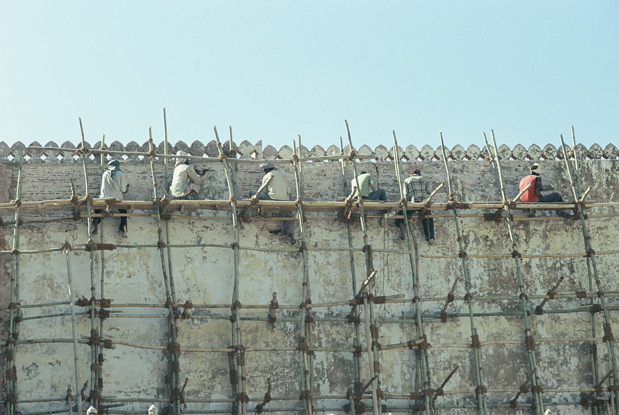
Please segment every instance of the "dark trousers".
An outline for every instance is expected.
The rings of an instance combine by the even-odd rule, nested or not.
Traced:
[[[368,196],[363,196],[362,199],[366,200],[370,200],[374,201],[378,200],[382,201],[386,201],[387,199],[385,190],[379,188]]]
[[[295,221],[282,221],[282,233],[287,236],[293,236],[295,227]],[[280,211],[280,217],[294,217],[295,213],[291,211]],[[259,200],[274,200],[266,193],[261,193],[258,197]],[[250,197],[256,193],[254,192],[250,192]]]
[[[562,197],[558,192],[554,192],[543,196],[539,198],[539,202],[544,203],[564,202],[563,201]]]
[[[431,215],[431,211],[425,211],[424,215],[421,221],[426,241],[430,239],[435,239],[434,222],[433,218],[428,218],[424,216],[426,215]],[[419,213],[421,210],[406,210],[407,217],[415,213]],[[404,225],[404,219],[396,219],[395,224],[396,226],[400,226],[400,224]]]
[[[127,232],[127,217],[125,216],[121,216],[120,219],[119,231]],[[97,217],[96,217],[94,218],[93,219],[93,223],[96,227],[101,222],[101,218]],[[99,209],[95,209],[95,214],[100,214],[104,212],[104,211]],[[120,213],[125,213],[129,212],[125,209],[117,209]]]

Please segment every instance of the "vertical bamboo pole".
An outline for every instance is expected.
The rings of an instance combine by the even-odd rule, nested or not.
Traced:
[[[167,119],[166,113],[166,110],[167,109],[163,108],[163,113],[164,135],[164,155],[169,155],[168,142]],[[164,166],[164,189],[168,190],[170,185],[168,171],[169,158],[165,156],[163,160]]]
[[[234,365],[236,373],[236,386],[233,385],[233,392],[236,392],[236,409],[240,408],[242,414],[245,415],[247,410],[247,396],[243,385],[244,370],[243,365],[238,363],[243,363],[243,354],[242,345],[239,340],[241,331],[239,313],[241,305],[239,298],[239,242],[240,238],[239,231],[239,225],[234,184],[231,176],[232,166],[224,152],[216,128],[214,130],[220,162],[222,161],[229,192],[229,196],[232,212],[232,218],[234,234],[233,250],[234,260],[234,281],[231,310],[231,314],[232,346],[235,351],[236,359],[234,359]]]
[[[76,329],[76,321],[75,306],[73,297],[72,280],[71,270],[69,256],[70,249],[66,248],[64,250],[67,268],[68,286],[68,290],[71,313],[71,320],[73,344],[74,362],[75,385],[77,390],[79,391],[80,384],[79,371],[78,349],[78,345]],[[78,415],[82,415],[83,411],[82,405],[81,394],[78,393],[77,400]],[[65,246],[68,246],[68,240],[65,240]]]
[[[465,285],[465,289],[466,293],[465,298],[467,303],[469,314],[469,318],[473,348],[473,354],[475,367],[476,385],[475,391],[476,395],[478,414],[487,414],[486,401],[486,386],[484,385],[481,368],[481,360],[479,343],[479,339],[475,325],[472,302],[470,272],[469,274],[468,259],[467,255],[460,255]],[[452,210],[453,213],[457,239],[460,252],[464,253],[466,252],[461,230],[460,218],[456,207],[454,206]],[[450,172],[448,167],[442,131],[440,131],[440,136],[442,156],[447,178],[449,195],[453,195],[453,189]]]
[[[155,154],[151,128],[149,128],[149,141],[150,165],[153,193],[153,199],[155,206],[158,237],[158,244],[163,277],[166,289],[166,306],[168,310],[168,374],[166,381],[168,392],[173,414],[179,415],[181,411],[180,404],[179,374],[180,368],[179,357],[177,351],[180,348],[177,342],[177,330],[175,318],[175,309],[176,299],[172,276],[168,274],[168,270],[166,266],[166,259],[163,248],[166,244],[163,236],[164,232],[161,223],[161,205],[157,193],[158,188],[156,178],[154,164]]]
[[[363,200],[360,194],[360,188],[358,179],[358,175],[355,157],[351,157],[356,184],[359,193],[358,200],[360,211],[360,221],[364,244],[366,271],[366,278],[368,278],[374,270],[372,265],[373,261],[371,252],[371,248],[368,243],[367,227],[363,204]],[[369,368],[371,381],[373,411],[374,415],[379,415],[380,402],[378,397],[377,388],[378,388],[375,376],[375,362],[378,363],[378,360],[374,357],[377,352],[376,347],[372,346],[368,351]],[[345,120],[348,141],[351,152],[353,151],[352,141],[348,122]],[[365,310],[364,313],[367,320],[371,319],[369,315],[371,308]],[[372,337],[367,337],[370,333],[366,332],[366,337],[369,342]],[[366,296],[369,294],[365,293],[363,294]],[[370,287],[368,287],[368,291],[370,291]]]
[[[597,347],[597,343],[591,343],[592,371],[594,385],[598,385],[600,381],[599,376],[598,364]],[[590,256],[586,256],[586,260],[588,279],[588,292],[594,292],[594,278]],[[576,172],[579,173],[580,169],[579,155],[576,148],[576,140],[574,127],[572,125],[571,130],[573,147],[572,148]],[[594,338],[597,336],[597,326],[595,314],[591,314],[591,337]],[[578,196],[582,194],[582,182],[580,173],[575,175]],[[599,411],[598,406],[594,405],[592,407],[594,415],[598,415]],[[596,299],[590,297],[589,302],[592,306],[596,303]],[[598,397],[597,391],[593,392],[594,399]]]
[[[305,225],[304,221],[305,219],[302,202],[303,194],[301,183],[301,178],[302,180],[298,150],[296,144],[293,139],[293,147],[294,151],[292,159],[295,177],[297,208],[297,218],[299,223],[303,278],[302,289],[302,304],[308,305],[311,304],[311,287],[309,274],[306,244]],[[306,351],[300,347],[302,362],[303,360],[302,390],[301,394],[304,398],[305,413],[308,415],[313,415],[313,406],[312,395],[313,391],[312,382],[313,357]],[[305,343],[311,350],[312,338],[312,319],[311,310],[305,306],[300,316],[300,344],[305,338]]]
[[[500,186],[502,200],[505,205],[506,217],[510,240],[512,245],[513,251],[512,255],[514,259],[519,287],[518,287],[521,300],[521,305],[523,318],[525,329],[525,338],[527,346],[527,353],[529,368],[529,373],[533,373],[531,380],[533,397],[535,405],[534,409],[536,414],[544,414],[544,403],[538,386],[540,382],[536,370],[535,355],[533,349],[535,345],[529,319],[528,303],[524,278],[521,265],[520,256],[516,249],[517,246],[513,230],[513,226],[509,207],[506,203],[507,201],[500,162],[494,133],[491,129],[491,134],[494,147],[494,155]],[[484,132],[484,138],[488,147],[486,136]]]
[[[352,249],[354,246],[352,236],[352,230],[350,221],[346,221],[347,234],[348,238],[348,252],[351,272],[352,298],[355,298],[358,290],[356,280],[356,269],[354,259],[354,253]],[[363,386],[361,382],[361,378],[360,357],[358,353],[353,353],[353,370],[354,378],[353,393],[350,398],[351,402],[351,414],[356,415],[355,402],[352,395],[360,392]],[[353,345],[355,349],[361,348],[361,342],[360,338],[359,325],[360,316],[359,309],[356,305],[352,307],[350,315],[354,326],[354,336]],[[341,163],[341,170],[344,189],[346,189],[347,183],[345,173],[345,161],[342,156]],[[341,136],[340,139],[340,155],[343,155],[343,141]]]
[[[7,411],[8,415],[14,415],[18,413],[16,406],[17,398],[17,380],[16,357],[16,343],[19,336],[19,318],[21,313],[20,306],[19,278],[20,264],[19,246],[20,226],[20,209],[23,174],[22,161],[22,154],[19,154],[18,174],[15,201],[15,212],[14,217],[15,223],[13,231],[12,259],[11,288],[9,306],[10,310],[9,317],[9,335],[7,352],[8,352],[6,379],[6,389]]]
[[[602,311],[604,326],[604,341],[607,345],[611,360],[613,375],[612,395],[614,399],[614,410],[615,414],[619,414],[619,405],[616,404],[619,402],[619,393],[617,386],[619,379],[619,373],[617,369],[617,365],[616,354],[614,346],[615,339],[612,333],[612,326],[604,295],[598,295]],[[582,228],[587,258],[590,262],[598,292],[603,293],[603,287],[597,267],[596,256],[591,244],[591,239],[585,219],[583,205],[580,203],[576,203],[576,209]],[[562,135],[560,136],[566,169],[570,180],[573,195],[576,202],[580,201],[582,195],[578,192],[567,153]]]
[[[402,206],[403,219],[405,226],[408,255],[413,281],[413,290],[415,309],[415,316],[419,339],[424,339],[425,335],[423,327],[423,321],[421,315],[421,306],[419,300],[419,280],[418,271],[416,265],[416,258],[417,252],[412,235],[406,211],[406,196],[404,190],[404,184],[401,176],[400,167],[400,156],[395,131],[392,131],[394,141],[396,176],[398,180],[398,185],[400,193],[400,200],[403,201]],[[417,367],[416,368],[416,377],[421,383],[421,389],[425,385],[431,389],[431,377],[429,364],[427,354],[423,348],[419,348],[416,352]],[[433,403],[431,398],[423,393],[425,410],[429,414],[433,413]]]
[[[91,295],[90,300],[90,313],[91,337],[99,335],[96,324],[96,297],[95,276],[94,267],[96,251],[92,250],[89,254],[89,262],[90,284]],[[90,376],[90,382],[91,388],[89,400],[91,405],[97,408],[99,407],[98,392],[98,383],[95,369],[97,360],[98,351],[98,347],[95,342],[91,342],[90,352],[90,365],[91,369]],[[87,168],[87,152],[81,151],[80,156],[82,163],[84,175],[85,191],[85,199],[87,203],[87,212],[88,216],[87,223],[87,228],[88,240],[92,242],[92,202],[89,191],[89,180]],[[86,149],[85,136],[81,118],[79,118],[79,123],[80,127],[82,148]]]

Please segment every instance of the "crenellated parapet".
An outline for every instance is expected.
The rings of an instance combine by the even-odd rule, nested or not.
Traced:
[[[101,148],[115,151],[126,160],[141,162],[149,151],[148,142],[142,144],[132,141],[125,145],[117,141],[102,147],[101,142],[78,144],[67,141],[61,144],[51,141],[44,144],[35,141],[28,146],[19,141],[10,146],[0,141],[0,163],[13,163],[18,155],[23,155],[23,159],[29,163],[65,163],[78,160],[80,152],[94,154]],[[543,147],[533,144],[528,147],[518,144],[511,148],[503,143],[498,148],[500,158],[508,160],[554,160],[564,158],[560,147],[549,143]],[[232,149],[238,159],[288,159],[294,154],[294,149],[288,145],[278,149],[270,145],[264,146],[261,140],[254,144],[247,141],[232,144]],[[399,146],[399,153],[401,158],[408,161],[426,161],[443,159],[440,146],[422,145]],[[218,157],[217,143],[213,140],[209,142],[195,141],[189,144],[182,141],[168,144],[167,153],[172,154],[178,151],[184,151],[195,156]],[[470,145],[466,148],[459,144],[450,149],[446,149],[446,156],[452,160],[483,160],[489,155],[485,146]],[[587,148],[581,144],[577,144],[577,153],[584,159],[619,159],[619,151],[615,145],[609,144],[603,148],[596,143]],[[317,145],[310,148],[304,146],[300,148],[301,157],[317,157],[347,155],[351,152],[348,146],[343,148],[333,145],[326,148]],[[383,145],[372,148],[366,145],[362,145],[355,150],[359,155],[387,161],[395,159],[394,146],[387,147]],[[166,154],[165,144],[161,141],[154,150],[159,154]],[[225,151],[229,151],[230,144],[227,140],[223,145]],[[96,157],[91,157],[94,163]]]

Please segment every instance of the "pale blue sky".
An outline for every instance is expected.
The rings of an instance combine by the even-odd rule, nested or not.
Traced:
[[[145,143],[151,125],[156,143],[163,140],[162,108],[167,108],[169,141],[213,140],[213,125],[225,137],[231,125],[236,141],[262,142],[279,148],[301,135],[305,146],[339,144],[339,136],[345,136],[344,119],[350,123],[354,145],[391,146],[394,129],[400,145],[438,145],[438,131],[442,129],[447,145],[483,145],[482,132],[494,129],[499,144],[559,144],[559,135],[569,138],[572,124],[581,143],[618,144],[619,118],[619,5],[618,1],[341,1],[103,1],[0,1],[0,142],[77,142],[80,138],[78,116],[83,120],[87,140],[93,144],[106,134],[106,141]]]

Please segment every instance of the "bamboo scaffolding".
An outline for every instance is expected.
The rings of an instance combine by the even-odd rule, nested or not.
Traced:
[[[446,302],[453,296],[429,298],[417,298],[418,280],[416,261],[425,257],[425,260],[455,258],[457,255],[445,255],[445,256],[418,255],[413,245],[414,240],[407,225],[407,240],[409,241],[408,251],[402,249],[364,249],[369,246],[367,237],[367,220],[372,218],[385,218],[384,211],[401,210],[400,203],[361,201],[350,206],[350,212],[358,215],[364,237],[364,248],[354,248],[350,222],[347,222],[349,247],[311,248],[305,246],[305,220],[337,220],[337,218],[307,217],[308,213],[335,213],[348,206],[345,201],[334,201],[334,202],[302,202],[302,161],[334,160],[341,161],[343,177],[345,178],[344,164],[347,157],[343,155],[343,147],[340,145],[340,156],[320,158],[302,158],[300,136],[299,138],[298,150],[294,142],[293,147],[295,147],[292,160],[297,188],[297,200],[280,202],[266,201],[261,203],[267,209],[278,208],[289,211],[298,209],[299,213],[296,219],[290,218],[290,220],[298,220],[301,234],[301,244],[305,247],[302,251],[304,287],[307,286],[307,295],[304,292],[303,299],[311,299],[307,260],[308,252],[341,251],[348,252],[351,262],[353,293],[357,293],[353,253],[362,251],[366,258],[366,276],[369,280],[377,277],[371,265],[373,256],[380,253],[409,255],[413,272],[413,283],[416,296],[413,299],[387,298],[385,302],[389,304],[408,303],[414,304],[415,312],[409,319],[406,315],[399,319],[382,319],[374,317],[372,309],[374,303],[366,295],[363,299],[367,346],[361,346],[359,340],[358,326],[356,323],[354,328],[357,329],[355,348],[312,348],[312,323],[306,323],[302,316],[311,316],[312,321],[336,321],[345,322],[346,318],[311,316],[311,311],[318,308],[352,306],[358,318],[360,303],[349,300],[311,305],[311,301],[301,310],[298,305],[283,305],[278,309],[291,311],[290,314],[297,317],[279,317],[278,322],[295,323],[299,324],[300,334],[304,334],[308,344],[308,350],[312,352],[344,352],[344,353],[353,353],[353,362],[355,362],[355,381],[360,382],[359,360],[356,357],[357,345],[363,352],[368,354],[371,372],[374,366],[373,361],[378,362],[378,351],[372,345],[377,340],[371,330],[368,330],[368,324],[377,327],[379,324],[415,324],[424,339],[422,322],[439,321],[443,316],[438,313],[422,313],[420,304],[425,302]],[[234,166],[234,162],[242,162],[261,163],[263,160],[236,160],[236,159],[227,159],[227,156],[232,156],[232,131],[230,130],[229,150],[230,154],[222,156],[221,144],[217,138],[219,158],[216,160],[223,162],[230,193],[230,201],[172,201],[165,207],[166,212],[181,211],[183,214],[187,209],[196,209],[231,211],[230,216],[194,217],[188,215],[170,215],[170,218],[180,220],[223,220],[232,222],[235,235],[235,243],[231,245],[222,244],[170,244],[170,234],[167,220],[165,221],[165,232],[163,232],[160,221],[162,211],[157,194],[154,174],[154,159],[163,158],[164,166],[167,169],[168,158],[175,157],[167,154],[167,133],[164,108],[164,128],[166,131],[166,145],[162,158],[153,150],[152,137],[149,138],[149,153],[139,153],[142,156],[149,157],[154,186],[154,201],[121,202],[113,205],[114,207],[126,207],[133,211],[127,214],[113,214],[108,216],[146,217],[155,218],[158,224],[159,242],[163,240],[162,234],[165,233],[166,251],[167,252],[167,273],[166,273],[165,256],[162,254],[162,267],[169,301],[162,305],[116,305],[109,307],[122,308],[123,307],[168,308],[170,311],[167,315],[112,315],[109,318],[171,318],[172,311],[184,306],[177,302],[174,294],[173,268],[171,263],[171,249],[199,248],[200,249],[214,248],[234,249],[235,287],[233,293],[233,315],[236,317],[233,323],[232,341],[234,343],[233,349],[183,349],[182,351],[195,353],[224,353],[230,355],[243,356],[243,360],[245,353],[298,352],[299,348],[277,348],[253,347],[244,346],[241,338],[240,321],[268,322],[268,317],[240,316],[234,307],[238,301],[238,257],[243,250],[260,252],[299,252],[298,249],[264,249],[260,247],[240,246],[239,243],[238,217],[237,217],[236,207],[248,206],[248,201],[234,201],[235,170],[231,166]],[[86,209],[89,215],[88,227],[90,228],[90,218],[107,216],[92,214],[91,209],[109,208],[111,205],[105,199],[94,199],[91,202],[88,197],[84,206],[70,201],[22,202],[19,207],[17,203],[0,204],[0,211],[15,212],[16,218],[13,223],[3,222],[4,225],[13,224],[16,230],[26,222],[21,218],[25,211],[36,210],[42,216],[45,209],[66,209],[69,206],[80,212]],[[613,342],[595,337],[595,321],[593,313],[585,305],[576,309],[544,310],[544,314],[589,312],[592,316],[592,336],[590,338],[559,339],[560,338],[534,339],[531,337],[531,343],[548,343],[548,342],[588,342],[596,344],[601,342],[612,343]],[[540,204],[541,208],[533,205],[537,204],[523,203],[510,204],[512,209],[529,209],[531,207],[542,210],[554,210],[558,207],[583,209],[592,207],[616,207],[618,203],[584,203],[586,192],[576,199],[578,203]],[[198,400],[184,399],[185,403],[225,402],[240,405],[241,412],[257,412],[247,407],[247,402],[259,402],[240,395],[248,390],[243,381],[242,365],[236,367],[241,370],[236,373],[242,373],[236,386],[234,398],[219,400]],[[416,379],[419,378],[424,387],[416,387],[416,390],[424,390],[431,387],[429,362],[423,348],[419,348],[421,340],[415,340],[416,343],[412,349],[418,351],[418,364],[416,366]],[[473,312],[471,302],[473,299],[469,291],[462,301],[470,308],[465,313],[444,313],[448,318],[468,317],[473,324],[475,316],[523,316],[522,312]],[[487,408],[506,408],[510,405],[484,402],[481,412],[479,397],[475,405],[437,405],[433,399],[425,399],[426,412],[440,411],[442,408],[477,408],[478,413],[486,413]],[[313,402],[321,399],[337,399],[350,404],[350,411],[355,414],[355,402],[351,395],[311,395],[304,400],[307,414],[307,408],[317,411],[326,410],[327,407],[322,405],[314,409]],[[481,214],[462,214],[460,208],[448,207],[448,204],[430,204],[431,209],[451,210],[453,215],[448,214],[428,215],[428,217],[449,218],[454,217],[458,226],[461,218],[478,218],[484,216]],[[49,306],[67,305],[67,302],[50,303],[46,305],[22,305],[18,301],[16,307],[5,307],[11,309],[11,313],[18,313],[20,320],[69,316],[67,313],[21,317],[21,309]],[[578,258],[578,257],[587,257],[587,265],[590,268],[590,280],[592,281],[594,277],[599,289],[600,283],[598,276],[594,275],[589,252],[585,254],[522,255],[521,258]],[[309,357],[309,362],[304,358],[304,374],[302,376],[301,392],[311,391],[313,366],[311,354],[302,351],[304,357]],[[556,293],[552,298],[557,299],[597,299],[598,294],[590,283],[589,293]],[[369,401],[370,398],[376,414],[380,403],[377,385],[381,383],[380,374],[373,374],[371,382],[373,389],[371,397],[368,394],[361,396]],[[92,259],[96,252],[88,251],[91,258],[91,287],[93,291],[90,304],[83,315],[91,315],[91,321],[95,321],[95,306],[100,305],[95,297]],[[506,202],[503,195],[503,202],[475,202],[468,204],[470,209],[504,209]],[[173,401],[176,406],[174,409],[175,414],[181,414],[180,403],[181,396],[179,396],[174,391],[178,391],[178,373],[172,391],[169,391],[170,399],[161,399],[161,403]],[[501,340],[501,341],[479,342],[479,348],[492,345],[528,345],[527,340]],[[434,344],[431,346],[440,349],[466,349],[471,348],[474,353],[478,353],[478,348],[470,344]],[[518,296],[488,296],[475,298],[475,301],[496,301],[496,300],[522,301]],[[525,218],[508,214],[505,219],[509,224],[519,220],[560,220],[553,217]],[[398,148],[394,131],[396,176],[402,193]],[[160,243],[155,245],[115,245],[119,249],[158,248],[163,252]],[[88,190],[88,177],[86,171],[86,153],[82,130],[82,149],[77,152],[82,157],[87,190]],[[153,350],[167,351],[167,348],[158,346],[139,346],[130,343],[112,342],[126,347],[148,348]],[[467,255],[466,260],[463,259],[463,270],[466,268],[464,262],[468,261],[468,258],[507,258],[512,255]],[[382,351],[411,349],[408,344],[382,345]],[[190,319],[230,319],[230,315],[190,316]],[[208,304],[194,306],[194,308],[217,309],[230,308],[225,304]],[[19,254],[51,253],[61,251],[63,248],[43,250],[20,251]],[[104,252],[101,252],[101,298],[104,296]],[[20,340],[1,347],[7,349],[19,345],[34,344],[33,340]],[[99,154],[103,162],[104,156],[113,154],[127,154],[126,152],[115,151],[93,151],[92,154]],[[186,413],[225,413],[225,410],[183,410]],[[476,361],[476,386],[483,385],[481,373]],[[0,255],[13,254],[13,267],[17,261],[19,271],[19,256],[10,251],[0,251]],[[246,309],[256,309],[257,310],[271,308],[267,305],[243,305]],[[286,220],[286,218],[252,217],[252,220],[260,220],[260,221]],[[299,400],[298,396],[272,397],[272,400]],[[355,157],[361,158],[351,152],[350,158],[356,178],[357,176]],[[527,299],[542,299],[547,302],[548,295],[530,295]],[[604,314],[619,306],[603,304]],[[48,223],[52,221],[73,219],[72,217],[50,219],[35,223]],[[619,251],[595,252],[595,255],[616,255]],[[446,391],[445,394],[471,394],[472,391]],[[593,215],[587,219],[596,218],[616,217],[617,215]],[[154,214],[134,213],[133,210],[153,210]],[[349,148],[354,152],[347,122],[346,125],[349,137]],[[410,394],[402,394],[400,398],[393,399],[411,400]],[[19,279],[11,290],[19,294]],[[69,343],[68,339],[53,339],[54,343]],[[389,408],[398,408],[398,405],[382,405],[382,411]],[[265,412],[281,411],[281,408],[264,408]],[[410,203],[404,206],[404,212],[407,207],[414,210],[417,204]],[[498,165],[496,141],[494,143],[495,156],[500,175],[500,165]],[[215,161],[215,159],[204,159],[203,157],[190,156],[192,159]],[[595,384],[599,386],[594,358]],[[176,326],[172,320],[169,330],[175,332]],[[86,250],[84,247],[75,247],[75,253]],[[100,402],[109,402],[113,398],[103,397]],[[487,393],[497,393],[503,390],[493,389],[487,391]],[[442,146],[444,162],[449,177],[443,146]],[[290,160],[276,160],[277,163],[290,163]],[[103,333],[102,321],[99,321],[99,332]],[[79,344],[88,345],[88,340],[80,340]],[[334,411],[341,411],[341,406],[334,406]],[[411,405],[401,407],[407,411],[411,409]],[[117,413],[134,413],[130,411],[115,411]],[[419,202],[419,209],[428,205]],[[476,332],[472,323],[471,331],[474,336]],[[165,173],[165,184],[167,189],[167,172]],[[576,193],[579,195],[582,193],[578,186]],[[145,399],[144,402],[153,402],[155,400]],[[95,372],[97,380],[101,372]],[[543,390],[547,394],[555,390]],[[380,394],[391,398],[392,394]],[[454,289],[459,281],[457,278],[454,284]],[[13,278],[20,273],[14,271]],[[18,241],[19,233],[13,238]],[[595,388],[581,391],[595,391]],[[399,218],[400,216],[389,216],[390,218]],[[563,403],[564,405],[573,405],[574,403]],[[465,249],[462,244],[460,246],[461,251]],[[406,219],[406,212],[401,217]],[[609,292],[604,292],[609,299]],[[503,184],[500,177],[502,190],[503,193]],[[553,404],[548,401],[542,404]],[[298,407],[290,410],[298,411]],[[612,344],[607,344],[611,350]],[[96,382],[91,383],[96,388]],[[612,395],[613,400],[612,405],[616,400]],[[68,151],[76,152],[73,148]],[[536,381],[537,375],[532,378]],[[26,401],[17,401],[19,404]],[[478,389],[476,388],[475,393],[478,394]],[[591,306],[596,305],[591,301]],[[309,371],[309,376],[304,375]],[[102,147],[105,137],[102,139]],[[20,212],[20,216],[17,217],[17,213]],[[100,241],[103,242],[103,234]],[[94,356],[91,354],[94,364]],[[613,356],[613,367],[614,367],[614,356]],[[169,280],[166,274],[169,273]],[[21,164],[20,164],[20,174],[21,174]]]
[[[19,202],[21,198],[23,175],[22,160],[22,156],[19,154],[19,163],[14,215],[15,223],[13,232],[12,257],[12,263],[11,286],[9,302],[10,311],[9,316],[9,337],[7,343],[8,353],[6,377],[5,385],[7,406],[7,415],[15,415],[17,411],[15,402],[18,400],[17,387],[16,352],[16,342],[19,337],[19,325],[18,318],[21,313],[19,309],[20,300],[19,283],[20,259],[19,253],[20,219],[20,211]],[[9,372],[13,375],[8,376]]]
[[[521,303],[522,313],[525,331],[525,339],[534,339],[531,328],[529,319],[527,294],[520,259],[518,255],[513,255],[518,283],[518,290],[521,297]],[[540,383],[536,370],[536,366],[535,354],[533,348],[528,346],[527,351],[529,370],[529,374],[531,378],[532,392],[534,400],[534,409],[536,414],[541,415],[544,413],[544,404],[541,392]],[[502,199],[505,204],[505,210],[507,214],[507,218],[506,222],[508,229],[510,242],[515,253],[517,248],[512,222],[509,215],[511,209],[507,202],[500,161],[494,133],[491,129],[491,136],[493,141],[494,151],[494,161],[500,185],[500,190]],[[486,147],[489,148],[485,133],[484,134],[484,139],[486,143]]]
[[[403,252],[408,256],[412,276],[414,298],[419,298],[418,294],[419,286],[419,279],[416,262],[418,257],[418,253],[410,226],[407,214],[407,209],[415,204],[409,203],[405,196],[404,185],[401,175],[399,149],[395,132],[394,130],[392,133],[394,141],[396,174],[400,195],[400,200],[403,201],[402,214],[405,227],[405,233],[408,250]],[[424,349],[417,351],[415,356],[417,364],[415,370],[416,390],[431,388],[431,377],[428,363],[427,354]],[[416,327],[418,332],[418,336],[421,340],[426,338],[423,327],[423,321],[421,308],[419,301],[412,301],[415,309]],[[434,403],[427,394],[422,394],[423,403],[425,410],[428,414],[432,414],[432,408]]]
[[[239,313],[240,306],[239,293],[239,243],[240,239],[239,232],[239,220],[237,208],[237,200],[231,175],[232,167],[229,162],[230,161],[224,153],[216,127],[214,131],[218,151],[222,164],[224,170],[229,193],[229,201],[232,211],[232,223],[234,234],[233,252],[234,278],[230,319],[231,323],[231,331],[232,347],[235,351],[235,358],[232,365],[234,371],[231,375],[232,392],[237,397],[232,408],[232,414],[240,414],[245,415],[247,411],[247,396],[243,382],[244,376],[244,346],[240,340],[241,332]],[[236,375],[236,384],[234,381]]]
[[[611,404],[614,408],[615,415],[619,414],[619,372],[617,366],[616,352],[614,346],[614,339],[610,317],[606,305],[606,301],[603,295],[598,296],[601,307],[604,324],[604,335],[610,356],[611,363],[613,374],[613,392],[611,395]],[[593,250],[584,214],[584,207],[580,204],[576,204],[576,212],[579,218],[582,229],[585,248],[587,255],[587,263],[590,270],[589,274],[594,278],[597,287],[600,293],[603,289],[597,267],[597,263],[594,250]],[[575,201],[584,200],[585,196],[580,192],[581,186],[575,183],[579,183],[579,179],[575,182],[562,134],[560,138],[567,173],[570,180],[571,188]],[[596,369],[594,381],[599,383],[598,372]],[[576,151],[576,147],[574,147],[574,153]],[[576,152],[575,158],[577,159]]]
[[[301,376],[301,395],[303,399],[306,415],[312,415],[314,406],[312,397],[313,393],[313,356],[300,346],[306,344],[311,350],[312,344],[312,322],[313,317],[309,308],[302,307],[303,311],[299,317],[300,321],[299,350],[301,354],[301,360],[303,363],[303,372]],[[307,252],[304,248],[306,244],[305,227],[304,222],[305,218],[303,206],[299,204],[297,214],[300,233],[301,254],[302,264],[302,274],[303,274],[301,291],[302,295],[301,302],[302,305],[311,304],[311,281],[309,275]],[[293,147],[294,151],[292,159],[296,188],[296,197],[297,201],[303,200],[302,183],[302,174],[299,160],[303,155],[296,152],[301,150],[300,144],[298,150],[295,142],[293,140]],[[300,143],[300,135],[298,138]]]
[[[71,315],[71,320],[73,347],[75,383],[76,390],[79,390],[80,383],[79,372],[79,363],[77,351],[78,346],[78,342],[76,330],[76,320],[75,307],[73,299],[72,277],[69,256],[70,249],[66,249],[65,254],[68,282],[68,292],[70,301]],[[83,413],[81,394],[78,394],[77,401],[77,409],[79,415]],[[68,246],[68,241],[65,242]]]
[[[469,313],[469,320],[473,350],[473,354],[475,367],[476,385],[475,392],[477,404],[478,415],[487,414],[486,406],[487,402],[486,393],[487,388],[484,384],[481,368],[481,358],[479,350],[475,345],[480,344],[479,336],[475,324],[472,301],[471,284],[468,262],[468,254],[466,255],[458,255],[461,259],[461,264],[463,273],[465,290],[466,291],[465,300],[467,304]],[[454,205],[453,210],[453,214],[457,240],[460,253],[466,252],[466,247],[463,240],[458,209]],[[450,172],[448,166],[442,132],[439,132],[441,145],[442,156],[447,178],[449,197],[453,199],[453,189]],[[453,293],[453,288],[450,296],[448,296],[443,311],[446,311],[447,304],[452,301]],[[459,280],[459,276],[454,283],[454,289]]]
[[[366,274],[366,278],[370,279],[373,272],[373,260],[371,251],[371,247],[368,242],[367,227],[364,212],[364,201],[361,196],[356,159],[351,154],[350,158],[352,162],[354,178],[356,185],[358,196],[357,202],[359,206],[361,228],[364,246]],[[376,379],[375,361],[378,365],[378,351],[375,347],[371,347],[372,351],[368,350],[369,370],[371,379],[373,414],[379,415],[380,402],[377,391],[378,387]],[[372,308],[367,306],[367,292],[364,296],[364,314],[366,321],[366,341],[371,345],[376,341],[370,329]],[[354,152],[352,142],[349,126],[347,121],[345,120],[346,129],[349,146],[351,153]],[[349,198],[353,197],[352,192]]]

